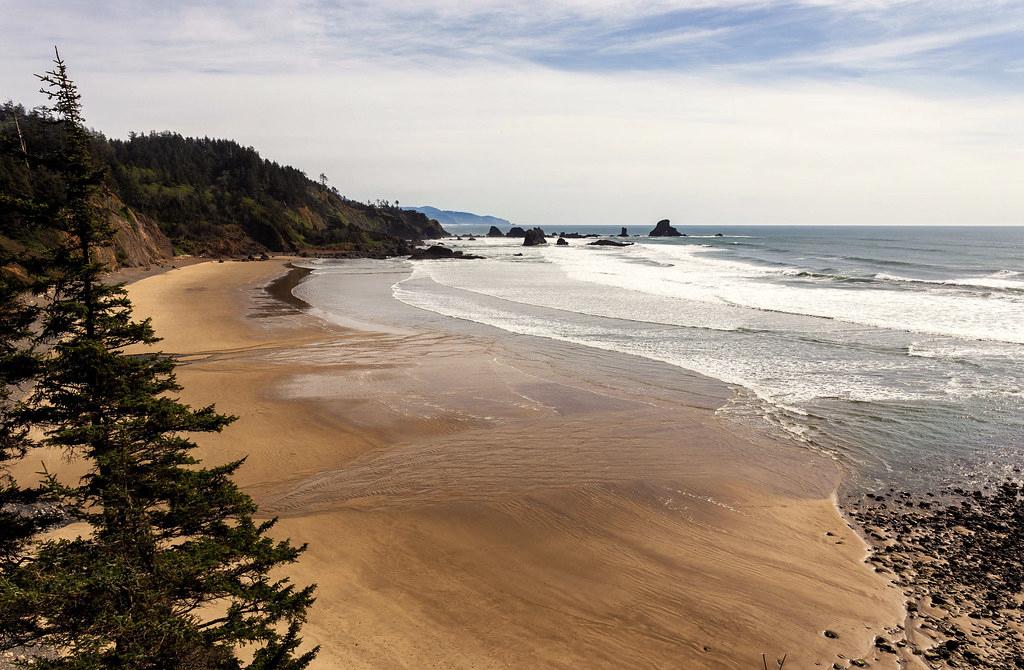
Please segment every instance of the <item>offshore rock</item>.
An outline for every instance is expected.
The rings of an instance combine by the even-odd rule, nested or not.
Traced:
[[[648,235],[652,237],[665,236],[682,236],[682,234],[675,228],[670,225],[670,220],[665,219],[658,222],[653,230]]]
[[[483,258],[482,256],[467,254],[460,250],[454,250],[439,244],[420,249],[414,249],[410,255],[410,259],[415,260],[457,259],[462,259],[466,260]]]
[[[544,231],[538,227],[530,230],[525,233],[523,246],[534,246],[547,244],[547,242]]]

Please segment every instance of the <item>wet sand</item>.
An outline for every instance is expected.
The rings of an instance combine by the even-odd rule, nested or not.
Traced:
[[[786,668],[830,667],[863,657],[875,667],[895,667],[895,658],[872,649],[872,639],[903,618],[901,595],[865,564],[866,547],[838,514],[832,497],[840,474],[833,464],[806,451],[744,435],[715,415],[707,393],[629,379],[603,373],[594,352],[576,347],[530,350],[497,335],[408,328],[353,329],[327,323],[263,289],[287,271],[284,261],[204,263],[145,278],[128,286],[138,314],[152,317],[164,350],[180,356],[184,400],[197,405],[213,402],[240,420],[221,435],[201,437],[201,456],[212,464],[248,455],[238,479],[268,514],[282,517],[277,532],[310,547],[292,573],[298,582],[317,582],[318,599],[305,630],[308,642],[323,645],[317,668],[762,668],[761,656],[788,657]],[[392,278],[360,277],[386,289]],[[296,273],[274,292],[290,292]]]

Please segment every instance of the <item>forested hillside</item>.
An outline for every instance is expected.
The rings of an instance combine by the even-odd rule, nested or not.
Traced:
[[[262,158],[256,150],[225,139],[193,138],[167,132],[132,136],[126,140],[108,139],[96,132],[92,137],[92,152],[104,171],[104,208],[132,249],[167,247],[158,237],[165,234],[177,253],[224,255],[265,251],[297,251],[326,248],[346,252],[376,254],[397,254],[408,250],[405,240],[435,238],[446,234],[439,224],[420,213],[405,211],[388,203],[364,204],[345,198],[326,184],[309,179],[299,170]],[[58,126],[48,123],[44,113],[7,102],[0,110],[0,140],[16,149],[0,158],[0,193],[5,198],[23,198],[60,193],[65,186],[45,164],[62,140]],[[5,213],[0,202],[0,244],[44,248],[53,242],[51,230],[29,226]],[[119,245],[116,252],[119,260],[132,265],[131,252]]]

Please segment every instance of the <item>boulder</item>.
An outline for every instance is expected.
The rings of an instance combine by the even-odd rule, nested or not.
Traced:
[[[608,239],[600,239],[593,242],[588,243],[588,245],[593,246],[604,246],[623,247],[630,246],[634,243],[630,242],[619,242],[614,240]]]
[[[534,246],[547,244],[547,242],[544,231],[539,227],[535,227],[525,233],[523,246]]]
[[[519,227],[512,227],[507,234],[507,237],[514,238],[526,238],[526,232],[523,228]]]
[[[670,225],[670,220],[666,219],[658,222],[653,230],[648,235],[652,237],[665,236],[682,236],[678,230]]]
[[[492,225],[487,233],[487,237],[504,237],[504,234],[496,226]]]
[[[569,244],[565,238],[563,237],[559,237],[556,243],[556,246],[568,246]]]
[[[484,257],[480,256],[467,254],[460,250],[454,250],[439,244],[424,248],[414,249],[409,259],[418,260],[451,259],[480,259]]]

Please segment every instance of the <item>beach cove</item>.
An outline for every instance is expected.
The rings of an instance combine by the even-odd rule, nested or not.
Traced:
[[[676,385],[640,390],[635,379],[613,378],[601,370],[615,354],[565,346],[545,350],[538,342],[437,332],[357,329],[331,324],[269,294],[265,287],[290,272],[286,259],[258,263],[202,263],[152,276],[128,285],[139,316],[151,316],[165,351],[179,356],[183,399],[195,405],[213,403],[240,419],[221,435],[202,440],[201,456],[210,464],[247,456],[238,480],[267,514],[281,517],[277,532],[310,545],[292,576],[320,585],[306,639],[323,647],[316,667],[758,667],[763,652],[798,667],[873,656],[872,639],[904,617],[899,594],[865,564],[866,547],[838,514],[833,495],[840,476],[834,464],[797,447],[755,441],[724,426],[711,411],[729,390],[701,378],[677,377]],[[385,292],[395,277],[354,274],[353,290],[375,283]],[[64,462],[56,453],[46,456],[53,468]],[[525,344],[537,355],[522,358]]]

